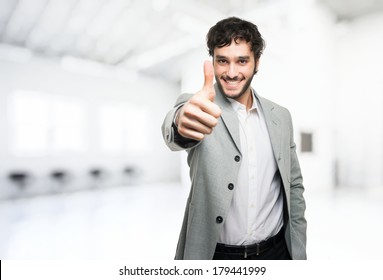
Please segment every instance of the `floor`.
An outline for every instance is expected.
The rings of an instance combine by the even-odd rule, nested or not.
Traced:
[[[177,183],[119,187],[111,189],[97,190],[7,201],[0,201],[0,259],[98,259],[158,259],[162,260],[173,259],[188,190]],[[342,190],[327,192],[316,191],[311,193],[306,191],[307,208],[306,217],[309,223],[307,252],[310,260],[383,259],[383,220],[380,216],[383,211],[383,191],[366,191]]]

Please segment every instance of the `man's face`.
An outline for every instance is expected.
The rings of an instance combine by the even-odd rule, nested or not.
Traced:
[[[216,81],[223,94],[240,102],[245,104],[250,93],[250,87],[252,79],[259,64],[255,62],[254,55],[250,48],[250,45],[245,41],[238,41],[238,43],[232,41],[231,45],[220,48],[215,48],[213,62]]]

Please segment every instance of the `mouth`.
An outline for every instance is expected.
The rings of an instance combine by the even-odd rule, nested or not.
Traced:
[[[245,79],[237,78],[231,79],[227,77],[222,77],[221,80],[223,80],[227,88],[232,89],[236,89],[240,86],[241,82]]]

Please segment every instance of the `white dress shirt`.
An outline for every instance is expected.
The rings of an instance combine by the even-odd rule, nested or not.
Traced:
[[[273,153],[270,138],[264,117],[255,97],[253,93],[253,106],[247,111],[245,105],[229,98],[234,111],[238,114],[242,158],[238,176],[238,180],[234,187],[233,199],[218,242],[230,245],[245,245],[259,242],[267,239],[277,234],[283,225],[283,199],[281,189],[281,181],[276,162]]]

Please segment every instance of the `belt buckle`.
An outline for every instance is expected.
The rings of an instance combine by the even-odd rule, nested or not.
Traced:
[[[260,253],[260,243],[256,243],[255,246],[256,244],[256,255],[258,256]],[[244,258],[246,259],[248,255],[247,256],[247,251],[248,247],[246,244],[244,247]]]

